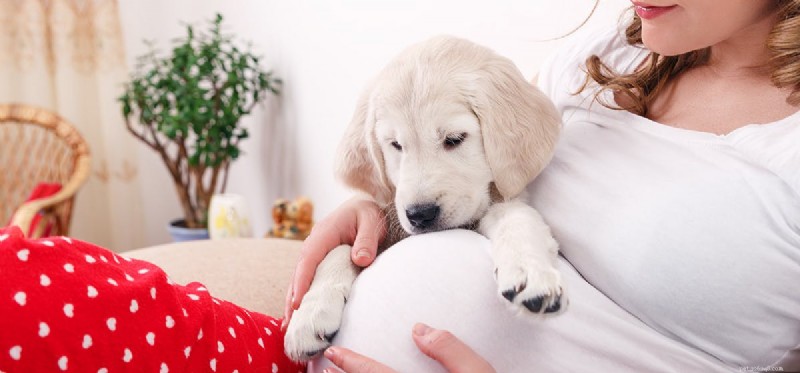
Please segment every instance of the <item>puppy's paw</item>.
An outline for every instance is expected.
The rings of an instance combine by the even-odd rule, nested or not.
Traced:
[[[549,315],[559,314],[567,308],[568,300],[564,292],[560,274],[554,266],[537,263],[515,262],[511,263],[499,264],[495,270],[500,295],[511,303],[513,307],[521,313]]]
[[[300,306],[293,314],[287,329],[284,341],[285,353],[293,360],[299,362],[310,360],[330,346],[332,341],[340,327],[344,307],[346,299],[341,292],[330,288],[319,288],[306,294]]]

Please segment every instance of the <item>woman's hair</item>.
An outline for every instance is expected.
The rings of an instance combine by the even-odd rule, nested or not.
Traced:
[[[587,80],[578,92],[585,90],[589,84],[590,79],[599,84],[600,88],[596,94],[596,99],[603,90],[611,90],[624,96],[631,104],[623,107],[613,102],[599,102],[605,106],[614,109],[628,110],[639,115],[646,116],[651,103],[661,92],[669,81],[683,72],[693,67],[702,65],[708,61],[711,49],[707,48],[673,56],[663,56],[651,51],[641,66],[630,74],[621,74],[614,71],[602,62],[597,55],[590,56],[586,61]],[[800,0],[775,0],[779,2],[778,21],[769,34],[767,45],[772,54],[769,66],[772,82],[778,87],[792,87],[792,92],[786,102],[795,105],[800,104]],[[627,42],[631,45],[642,45],[641,30],[641,19],[634,13],[632,19],[625,32]]]

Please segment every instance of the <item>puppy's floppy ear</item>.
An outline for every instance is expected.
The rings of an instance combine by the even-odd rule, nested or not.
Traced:
[[[480,122],[484,148],[498,191],[506,200],[519,195],[529,182],[536,177],[551,159],[560,129],[561,121],[559,114],[551,102],[542,92],[525,80],[521,73],[509,59],[494,54],[487,65],[475,70],[478,76],[469,87],[467,95],[473,110]]]
[[[361,95],[350,123],[338,147],[336,163],[336,176],[344,182],[349,187],[360,190],[370,195],[381,205],[385,205],[392,201],[393,189],[386,176],[382,152],[375,138],[375,122],[374,111],[371,104],[371,89],[367,88]]]

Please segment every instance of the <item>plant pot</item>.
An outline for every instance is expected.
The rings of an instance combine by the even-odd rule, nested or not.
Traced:
[[[177,219],[170,222],[167,228],[175,243],[177,242],[209,239],[209,234],[207,228],[187,228],[183,219]]]

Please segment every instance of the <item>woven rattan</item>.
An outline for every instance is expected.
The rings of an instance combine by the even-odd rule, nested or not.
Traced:
[[[28,233],[35,215],[40,214],[41,218],[31,237],[41,237],[43,228],[47,225],[52,225],[50,235],[68,235],[74,200],[77,191],[86,180],[90,172],[90,159],[88,146],[84,139],[72,125],[56,114],[44,109],[20,104],[0,104],[0,226],[10,223],[21,227],[24,233]],[[51,196],[24,203],[27,198],[38,183],[60,183],[63,189]]]

